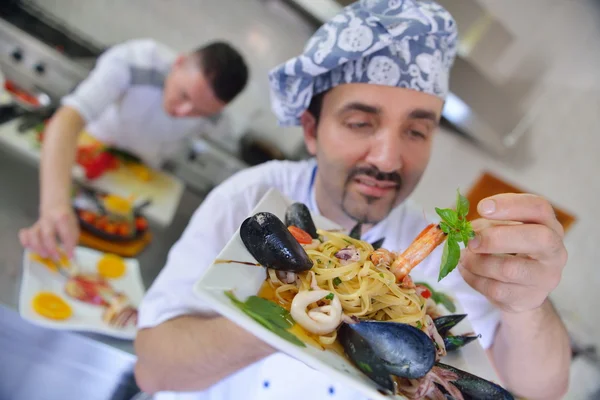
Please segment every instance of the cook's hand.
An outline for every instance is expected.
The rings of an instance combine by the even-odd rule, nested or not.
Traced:
[[[472,222],[476,236],[462,253],[459,269],[466,282],[489,299],[493,303],[506,312],[521,312],[531,310],[540,306],[560,281],[563,269],[567,261],[567,252],[563,243],[564,231],[557,219],[549,202],[540,197],[529,194],[501,194],[482,200],[478,205],[478,211],[484,218]]]
[[[57,260],[60,258],[57,236],[63,249],[66,253],[68,257],[71,257],[78,240],[79,234],[79,228],[77,220],[72,208],[68,207],[57,207],[43,213],[37,222],[29,228],[20,230],[19,234],[19,238],[22,245],[43,257],[50,257]]]

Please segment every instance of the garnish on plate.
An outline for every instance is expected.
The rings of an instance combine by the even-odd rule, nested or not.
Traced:
[[[442,280],[446,276],[455,269],[460,258],[460,248],[459,243],[463,243],[466,246],[469,240],[474,238],[475,234],[470,223],[466,218],[469,212],[470,205],[468,200],[457,191],[456,210],[448,208],[442,209],[435,207],[436,213],[440,216],[441,220],[439,226],[442,231],[447,235],[443,250],[442,259],[438,281]]]
[[[284,339],[303,348],[307,346],[293,334],[287,331],[294,326],[295,322],[288,311],[282,307],[271,301],[257,296],[251,296],[244,302],[238,300],[231,291],[226,291],[225,294],[238,308],[263,326]]]

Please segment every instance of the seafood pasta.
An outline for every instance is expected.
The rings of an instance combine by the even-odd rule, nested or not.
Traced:
[[[268,270],[267,282],[274,290],[276,298],[281,305],[290,309],[293,317],[308,331],[320,335],[319,340],[324,344],[329,344],[335,340],[335,327],[333,323],[338,315],[381,321],[403,322],[419,327],[426,327],[426,299],[419,294],[415,285],[409,282],[399,286],[396,282],[396,277],[383,263],[375,264],[371,258],[378,253],[369,242],[355,239],[344,233],[318,230],[318,234],[324,241],[316,239],[303,247],[313,263],[312,270],[294,274],[278,272],[272,269]],[[319,312],[321,318],[313,319]],[[323,305],[317,306],[319,300]]]

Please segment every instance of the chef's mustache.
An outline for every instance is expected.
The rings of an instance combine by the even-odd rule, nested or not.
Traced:
[[[358,175],[365,175],[380,181],[384,181],[395,182],[399,188],[402,183],[402,179],[400,175],[396,172],[385,173],[381,171],[377,168],[373,166],[368,167],[356,167],[351,170],[348,177],[347,182],[348,182]]]

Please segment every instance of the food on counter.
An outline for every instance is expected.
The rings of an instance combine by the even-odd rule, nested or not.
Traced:
[[[43,257],[36,253],[30,253],[29,258],[33,261],[35,261],[45,266],[49,269],[54,272],[59,272],[59,268],[67,269],[68,273],[72,275],[77,273],[76,266],[72,263],[70,261],[65,253],[61,250],[59,250],[60,258],[58,262],[49,257]]]
[[[130,326],[135,326],[137,323],[137,308],[132,305],[125,293],[117,292],[103,276],[96,274],[82,274],[71,277],[65,285],[65,291],[69,296],[85,303],[105,307],[102,317],[104,322],[113,327],[121,329]]]
[[[137,326],[137,321],[138,313],[137,309],[132,306],[126,296],[122,295],[117,295],[112,299],[110,304],[104,312],[102,318],[104,322],[113,327],[122,328],[130,324],[133,326]]]
[[[97,268],[99,275],[105,278],[113,279],[120,278],[125,273],[126,267],[125,261],[120,256],[113,254],[106,254],[98,261]]]
[[[126,198],[116,195],[112,194],[108,194],[101,200],[107,212],[112,214],[116,217],[127,219],[131,218],[133,211],[133,203],[131,198]]]
[[[80,274],[70,277],[67,281],[64,289],[66,294],[73,298],[86,303],[94,305],[98,305],[106,307],[110,305],[109,301],[115,293],[114,289],[110,285],[108,281],[103,277],[97,274]]]
[[[5,90],[13,96],[22,102],[26,103],[31,106],[35,107],[39,107],[41,105],[37,97],[34,96],[21,89],[15,84],[11,81],[5,79],[4,86]]]
[[[106,215],[97,213],[89,210],[77,209],[77,214],[82,224],[83,229],[94,229],[109,236],[114,236],[115,239],[127,239],[137,237],[143,233],[148,229],[148,222],[146,218],[142,216],[137,216],[132,219],[128,220],[121,219],[119,220],[112,219]]]
[[[71,317],[73,313],[71,308],[68,303],[59,296],[50,292],[39,292],[34,298],[32,302],[32,306],[35,312],[47,318],[54,320],[65,320]]]

